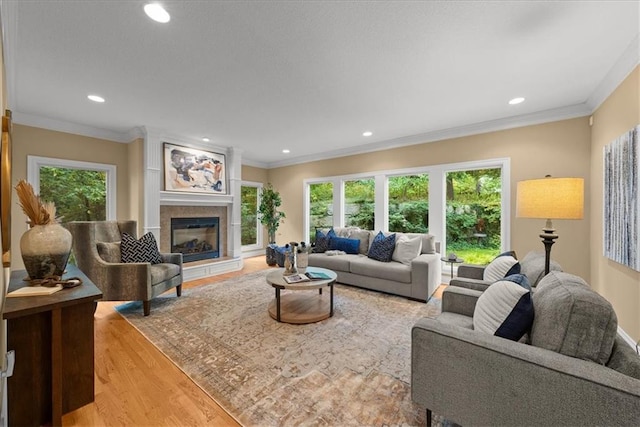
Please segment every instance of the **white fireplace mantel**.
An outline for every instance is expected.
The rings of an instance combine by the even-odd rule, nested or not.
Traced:
[[[195,206],[231,206],[233,203],[233,195],[217,195],[193,193],[187,193],[167,191],[160,191],[160,200],[159,198],[160,205]]]

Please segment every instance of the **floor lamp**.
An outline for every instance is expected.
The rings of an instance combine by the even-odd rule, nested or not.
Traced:
[[[545,247],[545,275],[549,273],[551,248],[558,236],[553,228],[552,219],[582,219],[584,207],[584,180],[580,178],[553,178],[548,175],[544,178],[517,182],[516,218],[537,218],[546,219],[546,223],[540,236]]]

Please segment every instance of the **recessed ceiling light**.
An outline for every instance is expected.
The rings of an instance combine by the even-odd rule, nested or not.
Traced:
[[[508,102],[510,105],[515,105],[524,102],[525,98],[521,97],[517,97],[512,99]]]
[[[95,102],[100,103],[104,103],[105,101],[105,99],[97,95],[88,95],[88,99]]]
[[[210,140],[209,138],[205,137],[204,138],[203,136],[202,141],[207,142],[211,141]]]
[[[289,149],[283,149],[282,152],[283,153],[287,154],[291,152],[290,151]]]
[[[371,136],[372,136],[373,133],[370,131],[364,131],[362,135],[366,137]]]
[[[149,3],[144,6],[144,10],[147,15],[152,19],[157,22],[162,23],[166,23],[170,21],[170,15],[160,4],[156,3]]]

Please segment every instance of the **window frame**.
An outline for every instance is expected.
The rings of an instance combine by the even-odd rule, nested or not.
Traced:
[[[73,160],[27,155],[27,180],[33,187],[36,194],[40,194],[40,167],[49,167],[86,170],[104,172],[106,173],[106,220],[116,220],[117,216],[116,210],[117,192],[117,166],[115,165]]]
[[[248,252],[255,251],[263,249],[264,241],[264,227],[261,223],[257,215],[256,216],[256,243],[249,245],[241,245],[241,252]],[[248,181],[242,180],[239,187],[252,187],[257,188],[257,196],[256,200],[257,206],[260,206],[263,188],[264,188],[264,183],[260,182]],[[242,218],[241,220],[240,229],[242,234]],[[241,195],[243,191],[240,191],[240,198],[242,199]],[[240,204],[242,204],[242,200],[240,200]]]
[[[334,214],[333,227],[344,227],[344,182],[353,180],[375,178],[375,230],[388,231],[388,177],[393,176],[425,174],[429,174],[429,233],[434,235],[441,242],[440,253],[446,253],[446,172],[496,168],[501,169],[502,190],[501,195],[501,249],[506,250],[511,248],[511,185],[510,158],[497,158],[483,160],[388,170],[324,177],[307,178],[303,180],[303,229],[302,236],[309,242],[308,230],[310,207],[310,184],[332,182],[334,190]]]

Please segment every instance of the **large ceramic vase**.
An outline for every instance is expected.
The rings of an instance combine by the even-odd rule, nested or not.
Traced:
[[[30,279],[41,279],[53,276],[62,276],[67,264],[70,255],[72,244],[72,235],[67,229],[58,224],[49,224],[45,225],[37,225],[33,226],[21,236],[20,246],[23,262]]]

